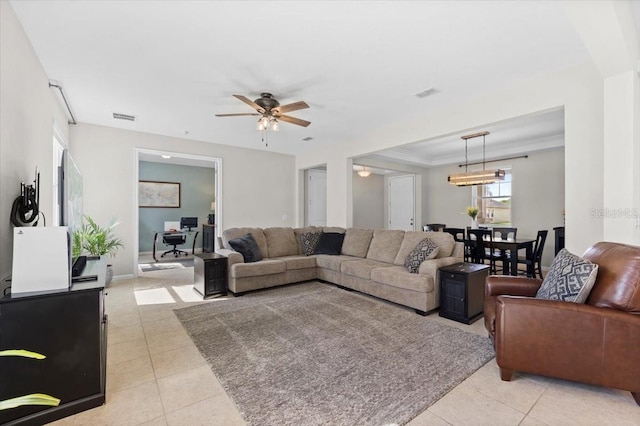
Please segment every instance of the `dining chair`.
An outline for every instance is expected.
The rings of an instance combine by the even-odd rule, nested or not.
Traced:
[[[536,278],[536,273],[541,278],[543,278],[541,266],[542,260],[542,256],[545,243],[548,232],[548,230],[539,230],[537,234],[536,243],[535,241],[532,257],[528,259],[526,258],[518,258],[518,263],[526,264],[527,270],[522,272],[528,276],[531,276],[531,273],[528,271],[532,271],[532,278]]]
[[[487,229],[472,229],[468,226],[467,231],[467,238],[466,240],[469,247],[470,260],[474,263],[484,264],[488,259],[490,267],[490,273],[496,273],[496,269],[495,258],[491,254],[493,238],[493,234],[491,230]]]
[[[517,229],[519,228],[513,227],[493,227],[492,229],[494,233],[494,238],[498,238],[505,239],[512,238],[515,240],[517,237]]]
[[[469,254],[467,249],[466,240],[466,232],[465,228],[443,228],[443,232],[451,234],[456,242],[461,242],[465,244],[464,257],[464,261],[467,262],[469,261]]]
[[[435,223],[431,224],[426,224],[424,228],[422,228],[426,231],[430,231],[437,232],[443,231],[445,227],[446,229],[446,224],[442,224]]]
[[[517,227],[494,227],[492,228],[494,239],[511,239],[515,240],[517,237]],[[493,250],[489,255],[494,258],[495,261],[506,262],[512,254],[507,252],[506,254],[504,250]]]

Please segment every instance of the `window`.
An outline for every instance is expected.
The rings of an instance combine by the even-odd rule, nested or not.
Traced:
[[[505,168],[505,176],[504,180],[491,184],[474,186],[473,193],[473,205],[478,206],[479,210],[478,219],[478,224],[482,224],[492,226],[511,226],[511,206],[512,184],[512,177],[511,170]]]

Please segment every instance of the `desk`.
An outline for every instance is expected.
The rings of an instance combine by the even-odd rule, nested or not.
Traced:
[[[535,239],[505,239],[495,238],[491,241],[485,241],[487,248],[509,251],[510,255],[503,263],[503,275],[517,275],[518,255],[518,250],[525,249],[527,258],[532,258]],[[477,240],[470,240],[466,239],[465,244],[474,246]],[[527,275],[533,275],[533,266],[528,266]]]
[[[196,241],[199,231],[180,230],[182,231],[157,231],[154,233],[153,246],[153,251],[152,255],[155,262],[159,261],[156,257],[156,252],[157,238],[159,234],[162,235],[190,235],[195,234],[193,237],[192,254],[195,254],[195,247]]]

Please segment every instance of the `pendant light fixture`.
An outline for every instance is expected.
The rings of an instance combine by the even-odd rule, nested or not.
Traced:
[[[455,174],[448,176],[448,182],[457,186],[464,186],[489,184],[504,180],[505,176],[505,171],[500,169],[494,169],[486,170],[485,165],[485,139],[486,135],[491,134],[487,131],[474,134],[466,135],[461,137],[465,142],[465,173]],[[467,151],[468,139],[476,138],[482,136],[483,140],[483,150],[482,171],[468,172],[468,160]]]

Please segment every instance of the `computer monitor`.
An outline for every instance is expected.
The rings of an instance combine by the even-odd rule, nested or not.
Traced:
[[[192,228],[197,228],[198,224],[198,218],[196,217],[181,217],[180,222],[180,228],[183,229],[187,228],[190,232]]]

